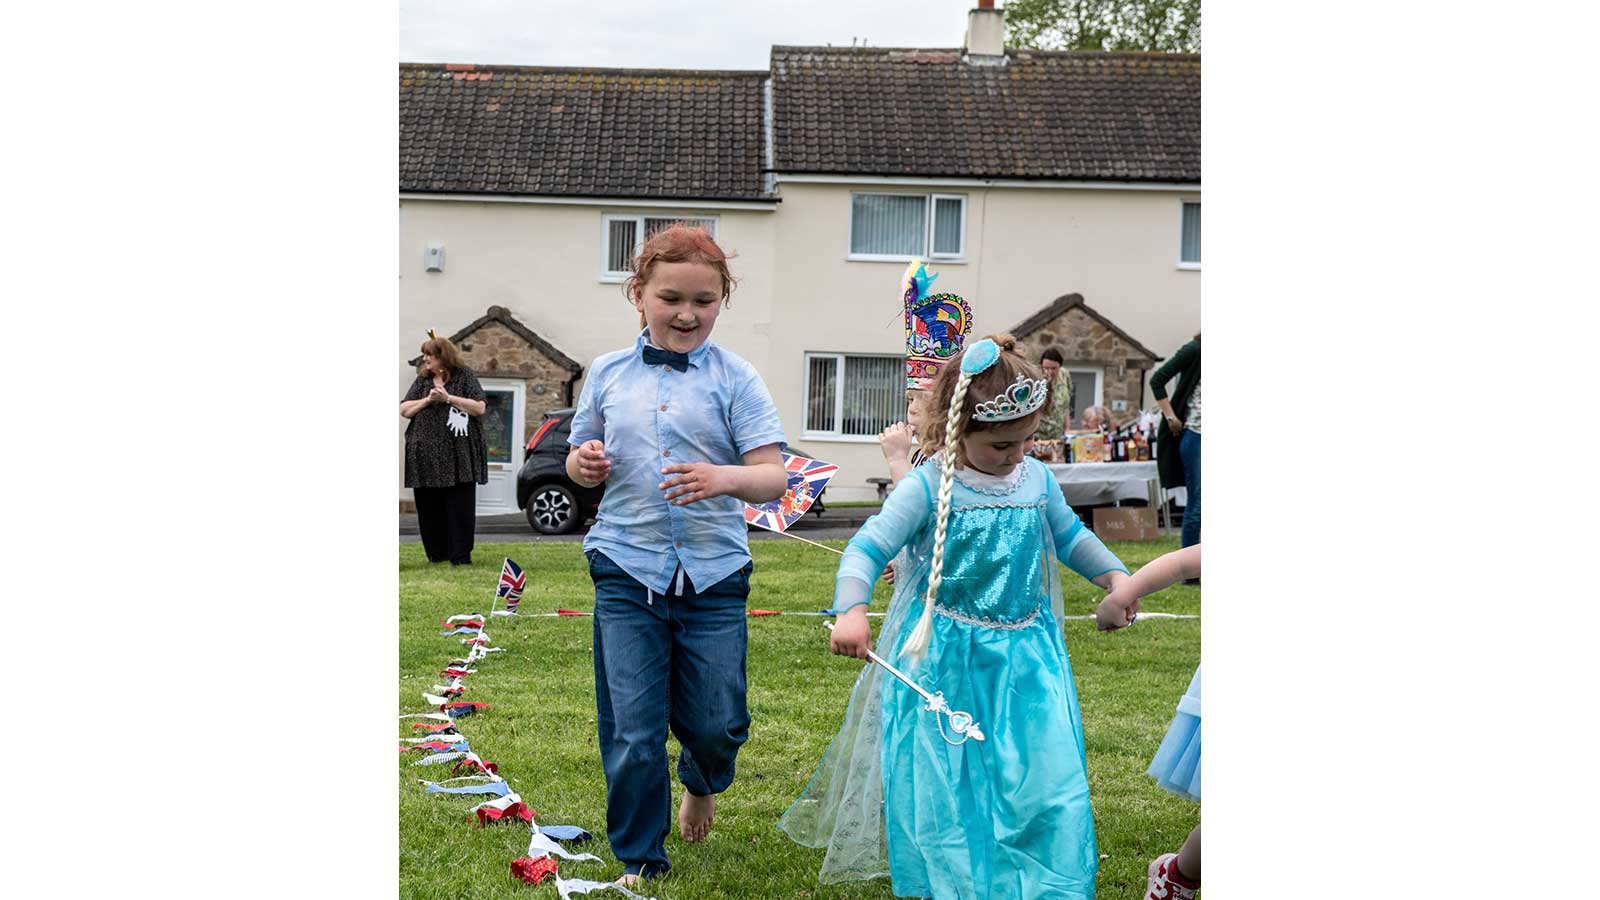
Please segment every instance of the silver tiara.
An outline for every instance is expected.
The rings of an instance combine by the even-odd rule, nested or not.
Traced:
[[[990,422],[1015,420],[1030,414],[1042,407],[1046,397],[1047,383],[1045,379],[1031,379],[1019,372],[1017,379],[1011,386],[991,400],[977,404],[972,415],[975,420]]]

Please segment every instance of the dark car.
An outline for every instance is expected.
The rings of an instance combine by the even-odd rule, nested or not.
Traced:
[[[525,510],[530,526],[544,534],[570,533],[595,516],[604,492],[604,484],[587,489],[575,483],[566,473],[565,463],[570,449],[568,443],[574,408],[565,408],[549,412],[528,443],[524,462],[517,476],[517,504]]]

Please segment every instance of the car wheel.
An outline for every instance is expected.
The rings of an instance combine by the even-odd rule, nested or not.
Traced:
[[[572,492],[560,484],[551,483],[537,487],[530,496],[526,509],[527,520],[534,529],[545,534],[564,534],[573,531],[579,523],[577,502]]]

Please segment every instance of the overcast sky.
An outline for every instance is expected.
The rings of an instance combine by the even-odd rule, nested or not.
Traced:
[[[854,38],[881,47],[959,47],[963,41],[967,11],[977,6],[976,0],[745,0],[695,0],[685,3],[638,0],[400,0],[399,60],[403,62],[440,62],[561,66],[699,69],[767,69],[773,44],[850,46]]]

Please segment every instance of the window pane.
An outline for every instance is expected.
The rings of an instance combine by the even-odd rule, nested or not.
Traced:
[[[485,413],[480,420],[486,445],[488,462],[497,463],[511,463],[511,434],[514,414],[513,407],[515,396],[513,391],[489,388],[485,390]]]
[[[855,194],[852,198],[852,219],[851,252],[862,254],[905,255],[922,255],[925,251],[927,202],[925,197],[869,194]]]
[[[840,432],[847,435],[875,436],[891,423],[905,419],[904,360],[898,357],[847,357],[845,361],[843,415]]]
[[[814,357],[809,359],[809,374],[805,429],[809,431],[832,432],[836,430],[835,416],[836,380],[837,361],[830,357]]]
[[[624,272],[631,271],[631,262],[636,241],[637,221],[629,219],[610,220],[608,238],[607,270],[613,272]]]
[[[963,251],[961,245],[962,213],[963,202],[956,198],[936,198],[935,203],[933,254],[958,255]]]
[[[714,240],[716,236],[715,220],[706,218],[666,217],[646,217],[645,222],[645,235],[647,240],[660,231],[674,224],[681,223],[704,228]]]
[[[1201,205],[1197,203],[1183,203],[1182,240],[1180,261],[1197,263],[1201,262]]]
[[[1094,403],[1095,392],[1098,379],[1096,373],[1084,371],[1070,371],[1072,386],[1069,423],[1076,428],[1083,427],[1082,412]]]

